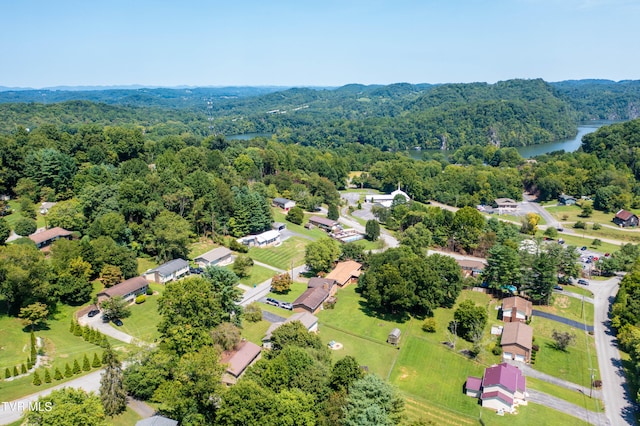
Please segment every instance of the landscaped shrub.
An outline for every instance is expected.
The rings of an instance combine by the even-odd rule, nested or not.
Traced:
[[[586,223],[582,221],[577,221],[573,226],[573,228],[580,229],[586,229]]]
[[[63,376],[59,368],[57,367],[56,366],[54,373],[54,379],[57,380],[62,380],[63,378]]]
[[[532,347],[532,351],[535,352],[539,351],[539,345],[535,344],[533,344]]]
[[[73,334],[76,336],[82,336],[83,331],[83,327],[81,325],[76,322],[75,325]]]
[[[88,356],[85,354],[84,353],[83,361],[83,365],[82,367],[83,371],[90,371],[91,369],[91,367]]]
[[[146,295],[150,296],[153,295],[153,289],[151,287],[147,287],[146,291]]]
[[[13,376],[18,376],[20,374],[17,366],[14,366],[13,371]]]
[[[234,239],[231,239],[229,244],[229,248],[234,251],[241,253],[247,253],[248,251],[248,247],[238,242]]]
[[[11,373],[10,369],[9,368],[5,368],[5,378],[10,378],[12,376]]]
[[[73,334],[75,332],[75,328],[76,322],[72,317],[70,324],[69,332]]]
[[[246,320],[253,323],[258,322],[262,320],[262,311],[259,304],[256,302],[252,302],[246,307],[243,315]]]
[[[25,364],[23,363],[21,366],[21,374],[25,374],[29,371],[28,370]]]
[[[98,368],[101,367],[102,364],[100,359],[97,354],[98,353],[94,353],[92,364],[93,369],[94,368]]]
[[[27,364],[26,362],[27,368],[29,370],[33,367],[33,363],[30,357],[27,358]]]
[[[90,340],[90,335],[91,331],[90,327],[87,326],[83,326],[82,329],[82,336],[83,340],[89,342]]]
[[[145,302],[146,300],[146,296],[142,294],[140,295],[138,295],[135,299],[135,303],[137,304],[141,304]]]
[[[422,326],[422,330],[429,333],[433,333],[436,332],[437,323],[435,319],[436,318],[426,318],[423,323]]]
[[[598,223],[595,223],[592,225],[592,229],[595,230],[599,230],[603,227]]]
[[[99,346],[103,348],[107,348],[109,345],[107,338],[105,335],[102,335]]]
[[[65,369],[64,376],[68,378],[73,376],[73,372],[69,364],[67,362],[65,365]]]
[[[51,375],[49,369],[45,369],[44,380],[45,383],[51,383],[52,381]]]
[[[501,354],[502,353],[502,349],[500,345],[501,344],[495,343],[491,350],[492,354],[497,356]]]
[[[79,374],[81,371],[80,365],[77,359],[74,359],[73,368],[72,370],[73,374]]]
[[[38,371],[34,372],[33,382],[32,383],[37,386],[40,386],[42,383],[39,373],[37,372]]]

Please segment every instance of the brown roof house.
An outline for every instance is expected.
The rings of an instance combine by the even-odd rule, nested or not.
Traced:
[[[248,367],[259,358],[261,351],[261,347],[249,341],[243,340],[232,350],[223,352],[220,361],[223,364],[227,364],[226,373],[223,375],[222,382],[228,385],[235,384]]]
[[[532,303],[526,299],[516,296],[503,299],[502,308],[502,316],[504,322],[525,322],[532,316]]]
[[[301,312],[306,311],[312,314],[316,314],[322,309],[322,305],[330,296],[330,289],[326,288],[326,286],[320,286],[322,287],[309,288],[298,297],[293,303],[293,309],[297,312]]]
[[[329,219],[325,217],[315,216],[311,216],[307,222],[328,232],[331,232],[341,227],[337,221]]]
[[[342,262],[338,262],[335,267],[326,277],[328,279],[332,279],[336,281],[338,285],[342,288],[352,283],[356,283],[361,273],[362,264],[359,263],[352,260]]]
[[[532,348],[533,334],[533,328],[526,324],[519,322],[511,322],[504,325],[501,338],[502,356],[504,360],[515,360],[520,362],[529,363]]]
[[[145,294],[149,285],[148,281],[143,276],[139,276],[124,281],[109,288],[103,290],[97,294],[98,302],[117,296],[121,296],[130,303],[134,301],[137,295]]]
[[[334,279],[317,277],[314,277],[309,279],[307,286],[309,288],[316,288],[321,287],[328,290],[330,296],[333,296],[336,292],[338,283]]]
[[[60,227],[56,227],[37,232],[28,236],[36,245],[38,249],[42,249],[50,245],[55,241],[61,238],[71,239],[72,235],[72,232]]]
[[[460,266],[465,277],[470,277],[468,276],[474,277],[479,276],[484,270],[487,265],[483,262],[478,260],[468,259],[457,259],[456,261]]]
[[[628,211],[622,209],[618,211],[612,221],[617,225],[621,227],[633,227],[638,226],[639,222],[638,216]]]

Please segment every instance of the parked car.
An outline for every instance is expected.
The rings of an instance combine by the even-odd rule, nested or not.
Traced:
[[[556,231],[563,232],[564,230],[564,229],[560,227],[556,228],[558,230]]]
[[[587,250],[587,247],[586,246],[582,246],[580,250],[583,251]]]
[[[190,267],[189,270],[190,274],[201,274],[204,272],[203,268],[197,267]]]
[[[123,322],[118,318],[113,319],[112,321],[115,325],[119,327],[123,325]]]
[[[558,244],[563,244],[566,242],[562,239],[559,239],[558,242]]]
[[[554,288],[554,290],[562,291],[563,289],[563,287],[559,285],[555,285]]]
[[[587,280],[583,279],[579,279],[577,282],[582,285],[586,285],[588,286],[589,284]]]
[[[89,316],[87,317],[93,317],[100,313],[101,312],[97,309],[92,309],[94,310],[90,310],[87,315]]]
[[[280,308],[291,310],[293,309],[293,307],[292,303],[286,302],[280,302],[279,305]]]
[[[605,257],[609,257],[610,255],[610,253],[605,253],[604,255]]]
[[[267,304],[275,306],[279,306],[279,302],[275,299],[271,298],[267,298],[266,301]]]

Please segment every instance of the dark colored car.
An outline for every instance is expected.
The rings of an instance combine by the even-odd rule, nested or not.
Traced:
[[[562,291],[563,289],[563,287],[559,285],[555,285],[554,288],[554,290]]]
[[[201,274],[204,272],[203,268],[197,267],[190,267],[189,270],[190,274]]]
[[[100,313],[101,312],[97,309],[92,309],[94,310],[90,310],[87,315],[89,316],[87,317],[93,317]]]
[[[580,279],[576,282],[579,284],[584,285],[589,285],[588,281],[584,279]]]
[[[116,318],[111,321],[114,323],[117,327],[118,325],[118,327],[123,325],[123,323],[120,319]]]
[[[587,250],[587,247],[586,246],[582,246],[580,250],[583,251]]]
[[[278,301],[272,298],[267,298],[266,301],[266,303],[274,306],[278,306],[280,305]]]

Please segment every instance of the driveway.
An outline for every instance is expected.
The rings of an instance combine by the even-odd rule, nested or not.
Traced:
[[[539,317],[548,319],[565,324],[583,331],[585,330],[589,332],[594,332],[594,327],[560,316],[541,311],[533,309],[532,312],[534,316],[539,316]]]
[[[528,401],[549,407],[595,425],[604,425],[609,424],[606,415],[602,413],[597,413],[586,410],[582,407],[576,405],[555,397],[532,389],[528,389]]]
[[[97,315],[91,318],[89,318],[86,314],[81,317],[77,319],[80,325],[88,325],[93,328],[108,336],[126,343],[136,343],[134,337],[112,327],[110,323],[106,323],[102,321],[101,315]]]

